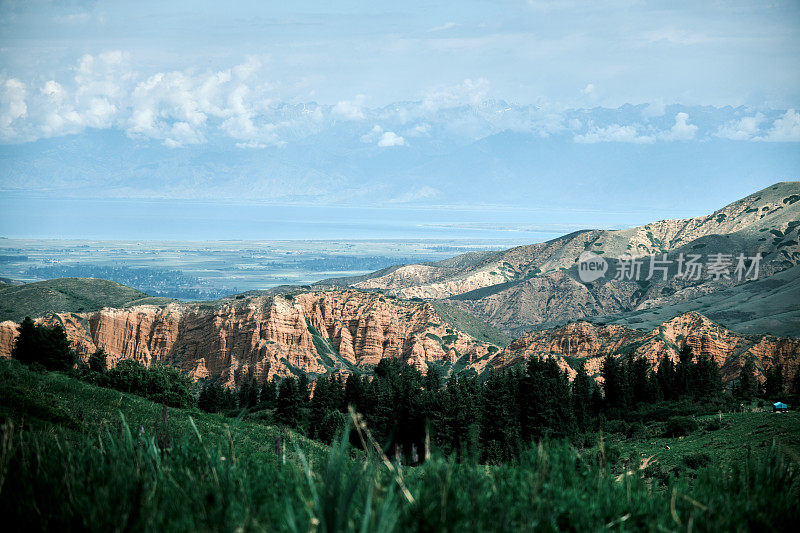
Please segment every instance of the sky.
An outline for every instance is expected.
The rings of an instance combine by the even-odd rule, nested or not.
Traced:
[[[360,2],[95,2],[0,1],[0,236],[127,238],[135,227],[149,227],[152,202],[166,202],[160,215],[180,232],[170,238],[205,238],[188,220],[202,218],[224,236],[244,238],[300,220],[316,222],[297,238],[318,238],[321,231],[339,238],[358,238],[370,232],[348,230],[349,208],[375,210],[361,218],[407,227],[398,236],[420,235],[420,228],[459,228],[434,234],[447,237],[501,228],[523,239],[583,226],[624,227],[656,219],[701,215],[777,181],[800,179],[800,2],[562,1]],[[251,227],[229,221],[244,204],[277,208],[280,225],[262,221]],[[95,212],[128,213],[113,224],[97,225]],[[141,238],[158,238],[157,227]]]

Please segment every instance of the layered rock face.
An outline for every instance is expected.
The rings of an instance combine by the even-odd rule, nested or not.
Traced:
[[[598,325],[582,321],[521,336],[502,350],[474,338],[443,321],[429,303],[401,300],[353,290],[303,292],[290,297],[276,296],[226,300],[212,304],[171,304],[164,307],[142,306],[80,314],[64,313],[38,319],[41,324],[62,324],[79,357],[85,361],[99,347],[107,353],[110,367],[124,359],[134,359],[146,365],[170,364],[198,379],[209,377],[233,387],[248,379],[262,380],[300,373],[352,372],[357,369],[369,370],[386,357],[398,358],[426,371],[429,363],[436,363],[447,373],[456,367],[479,372],[504,369],[534,357],[554,357],[561,368],[574,378],[577,359],[584,359],[588,373],[599,378],[603,358],[608,355],[646,359],[653,370],[665,355],[676,362],[680,349],[689,344],[695,356],[707,356],[719,364],[724,382],[737,378],[746,359],[753,358],[759,379],[772,367],[781,364],[788,384],[800,365],[800,339],[737,334],[692,311],[676,317],[647,332],[616,325]],[[17,323],[4,322],[0,324],[0,356],[9,358],[17,332]]]
[[[107,309],[87,314],[61,313],[38,321],[49,324],[62,323],[79,357],[84,361],[100,347],[108,354],[111,367],[123,359],[134,359],[145,364],[170,364],[188,373],[196,379],[210,377],[231,386],[251,377],[260,380],[302,372],[319,374],[331,371],[349,372],[356,368],[369,368],[385,357],[400,358],[425,371],[429,362],[438,361],[450,366],[461,358],[466,362],[487,356],[490,345],[476,340],[444,323],[428,303],[406,302],[356,291],[321,291],[299,294],[289,299],[281,296],[222,301],[214,304],[171,304],[165,307],[139,306],[123,309]],[[0,325],[0,356],[10,356],[16,334],[16,323],[3,321]]]
[[[646,358],[652,370],[657,367],[662,357],[667,356],[676,363],[679,351],[686,345],[690,346],[695,357],[704,356],[713,360],[720,368],[724,383],[737,378],[746,359],[752,358],[755,362],[757,376],[762,382],[766,371],[780,364],[787,384],[800,367],[800,340],[770,336],[744,335],[730,331],[695,312],[691,312],[673,318],[650,332],[644,332],[616,325],[597,325],[586,322],[578,322],[554,329],[531,333],[517,339],[487,362],[486,368],[502,369],[533,357],[552,357],[574,378],[576,357],[585,359],[588,373],[597,377],[600,372],[603,358],[610,354],[634,358]]]

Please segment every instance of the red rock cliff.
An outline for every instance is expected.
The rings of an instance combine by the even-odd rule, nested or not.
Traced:
[[[418,302],[408,302],[357,291],[325,291],[299,294],[290,299],[281,296],[231,300],[213,304],[171,304],[165,307],[139,306],[123,309],[108,309],[88,314],[64,313],[37,320],[46,323],[62,323],[78,355],[85,360],[99,347],[108,354],[111,367],[122,359],[135,359],[147,365],[163,363],[173,365],[198,379],[210,376],[232,386],[250,375],[260,381],[276,375],[288,375],[295,371],[324,373],[330,370],[345,371],[354,367],[369,368],[385,357],[401,358],[425,371],[430,360],[453,363],[462,356],[470,361],[486,356],[490,345],[479,341],[443,322],[429,304]],[[16,323],[3,321],[0,325],[0,356],[10,356],[16,332]]]
[[[689,344],[695,356],[706,356],[712,359],[720,366],[723,382],[737,378],[746,359],[751,358],[756,362],[757,377],[762,380],[767,369],[779,364],[783,366],[787,384],[796,373],[800,364],[800,339],[738,334],[710,321],[699,313],[690,312],[671,319],[648,333],[615,325],[597,325],[586,322],[576,322],[554,329],[534,332],[519,338],[488,361],[487,366],[493,368],[504,368],[531,357],[554,357],[573,377],[575,372],[570,365],[569,358],[585,358],[587,371],[591,375],[599,374],[603,357],[610,355],[624,355],[635,358],[644,357],[650,364],[651,369],[656,368],[661,358],[666,356],[677,362],[678,353],[682,347]]]

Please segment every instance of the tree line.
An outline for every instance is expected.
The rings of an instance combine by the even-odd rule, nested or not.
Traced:
[[[524,366],[480,375],[456,376],[444,380],[435,364],[424,375],[416,368],[397,359],[384,359],[374,368],[374,374],[325,375],[311,384],[305,376],[276,378],[259,385],[249,379],[235,392],[212,382],[203,383],[197,406],[206,411],[234,414],[244,409],[251,415],[294,429],[308,436],[328,443],[343,425],[348,407],[352,405],[364,418],[373,434],[388,450],[412,462],[422,459],[427,439],[444,452],[491,463],[509,462],[531,443],[543,438],[567,438],[575,442],[598,430],[612,430],[632,424],[675,419],[669,431],[681,434],[681,415],[737,409],[741,402],[758,397],[783,398],[782,368],[769,369],[764,389],[759,387],[752,360],[746,362],[741,377],[729,391],[723,386],[718,365],[705,356],[695,357],[688,346],[681,351],[675,364],[665,356],[653,372],[644,358],[605,357],[600,368],[601,386],[588,373],[583,360],[577,362],[573,381],[569,380],[569,371],[552,358],[531,358]],[[800,375],[793,381],[793,391],[800,395]]]
[[[456,375],[444,380],[437,365],[430,365],[426,374],[398,359],[383,359],[370,374],[328,374],[310,382],[307,376],[274,378],[258,385],[252,378],[235,390],[209,380],[194,385],[189,378],[168,365],[147,367],[136,361],[124,360],[111,369],[106,368],[107,355],[100,349],[80,365],[61,325],[43,326],[26,317],[20,325],[12,356],[26,364],[49,370],[74,370],[77,377],[102,386],[137,394],[174,407],[196,406],[203,411],[239,415],[289,427],[313,438],[329,443],[344,424],[349,405],[363,416],[371,432],[387,449],[411,462],[420,460],[430,442],[445,452],[481,461],[499,463],[514,459],[527,444],[546,437],[567,438],[575,442],[598,430],[625,431],[629,424],[667,420],[678,415],[736,409],[740,402],[757,398],[785,399],[786,382],[780,364],[767,370],[763,388],[756,378],[753,359],[746,360],[740,376],[729,389],[724,389],[716,363],[703,355],[695,357],[688,346],[682,349],[675,363],[668,357],[662,357],[654,372],[646,359],[609,355],[602,360],[599,385],[587,371],[584,360],[571,360],[574,370],[553,358],[531,358],[524,366],[477,375]],[[788,387],[794,398],[800,398],[800,371]]]

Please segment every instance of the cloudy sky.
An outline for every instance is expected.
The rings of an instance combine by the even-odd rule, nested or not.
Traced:
[[[0,209],[0,235],[41,235],[49,225],[42,210],[77,219],[61,236],[82,236],[92,221],[69,207],[77,198],[106,206],[125,201],[219,202],[220,208],[242,202],[287,206],[353,206],[383,209],[387,218],[402,218],[402,208],[475,210],[474,218],[453,215],[452,224],[543,225],[545,206],[560,208],[556,223],[566,226],[640,223],[642,217],[659,218],[700,214],[777,181],[800,177],[800,5],[797,1],[753,2],[540,1],[382,2],[53,2],[31,0],[0,2]],[[231,226],[231,239],[244,236]],[[601,212],[620,213],[611,221]],[[700,184],[705,194],[691,193]]]

